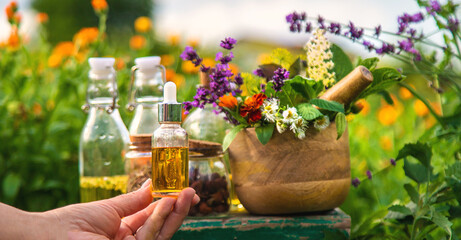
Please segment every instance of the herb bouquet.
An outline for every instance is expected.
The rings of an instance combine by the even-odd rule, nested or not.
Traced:
[[[226,136],[223,143],[224,150],[229,149],[231,168],[237,196],[248,211],[258,214],[277,214],[327,210],[339,206],[346,198],[350,184],[349,146],[348,141],[346,115],[359,112],[361,107],[357,100],[378,92],[390,100],[385,88],[402,80],[403,76],[397,70],[390,68],[376,68],[378,58],[359,59],[356,70],[346,54],[337,46],[330,43],[324,35],[324,30],[317,29],[305,47],[306,54],[296,56],[284,49],[275,49],[267,61],[252,73],[232,73],[228,65],[234,57],[232,52],[225,53],[219,52],[216,56],[217,65],[212,68],[202,64],[202,60],[193,48],[187,46],[181,57],[185,60],[191,61],[210,77],[209,88],[198,88],[194,101],[185,103],[186,112],[195,107],[203,108],[207,104],[214,104],[217,113],[224,113],[226,119],[236,126]],[[221,47],[231,50],[236,43],[235,39],[227,38],[221,42]]]

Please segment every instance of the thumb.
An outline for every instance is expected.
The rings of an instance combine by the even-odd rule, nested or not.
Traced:
[[[110,207],[114,209],[118,214],[122,218],[133,214],[147,207],[152,202],[153,198],[151,192],[151,183],[152,183],[151,179],[147,179],[143,184],[137,191],[126,194],[121,195],[116,197],[98,202],[99,203]]]

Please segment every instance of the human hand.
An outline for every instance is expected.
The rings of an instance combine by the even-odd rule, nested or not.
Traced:
[[[199,202],[199,198],[192,188],[186,188],[179,195],[177,199],[167,197],[152,203],[151,186],[151,181],[149,178],[139,190],[110,199],[80,204],[76,204],[45,212],[47,219],[52,220],[56,227],[57,239],[109,239],[136,240],[153,239],[159,240],[166,239],[170,239],[179,228],[191,207]]]

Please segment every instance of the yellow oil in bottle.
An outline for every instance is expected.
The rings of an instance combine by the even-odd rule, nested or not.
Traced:
[[[127,175],[118,175],[116,176],[106,176],[90,177],[84,176],[80,177],[80,199],[82,203],[111,198],[122,194],[126,193],[126,188],[128,177]]]
[[[188,159],[189,149],[186,147],[154,147],[152,150],[152,171],[153,197],[176,197],[181,190],[189,186],[188,169]]]

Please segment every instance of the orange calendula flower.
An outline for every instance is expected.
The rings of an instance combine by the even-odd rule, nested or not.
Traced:
[[[175,70],[168,68],[168,70],[167,68],[165,72],[166,74],[166,80],[168,81],[172,81],[172,80],[176,74]]]
[[[203,65],[207,67],[214,67],[215,65],[215,61],[213,59],[209,58],[204,58],[202,62]]]
[[[49,18],[47,13],[40,12],[42,13],[38,13],[36,16],[36,18],[37,22],[38,22],[42,24],[48,22]]]
[[[379,140],[379,143],[382,149],[385,150],[391,150],[393,145],[392,140],[391,141],[390,137],[386,136],[381,136]]]
[[[130,40],[130,48],[134,49],[135,50],[139,50],[146,46],[146,40],[143,36],[139,35],[134,35]]]
[[[49,67],[52,68],[56,68],[60,66],[62,60],[62,56],[57,54],[53,54],[48,58],[48,62],[47,62]]]
[[[8,21],[10,22],[12,21],[14,17],[14,13],[13,9],[9,6],[8,5],[5,9],[5,11]]]
[[[219,100],[220,102],[217,104],[221,107],[225,107],[230,109],[234,109],[237,105],[238,103],[236,98],[230,94],[220,97]]]
[[[115,64],[115,68],[116,70],[120,70],[124,68],[125,68],[126,65],[123,59],[121,58],[116,58]]]
[[[239,69],[237,65],[232,63],[229,63],[229,67],[231,71],[234,75],[237,75],[239,71]]]
[[[407,89],[403,87],[402,86],[399,90],[399,94],[402,99],[405,100],[409,99],[413,97],[412,93]]]
[[[173,78],[170,80],[176,84],[177,88],[180,88],[185,82],[185,77],[183,75],[179,74],[175,74]]]
[[[188,61],[183,61],[181,67],[181,68],[184,73],[193,74],[197,73],[199,71],[199,67],[196,67],[192,62]]]
[[[173,46],[175,46],[179,44],[180,39],[180,35],[176,34],[170,34],[168,37],[168,43]]]
[[[13,27],[10,33],[9,37],[7,41],[7,45],[10,49],[14,50],[18,48],[20,44],[20,39],[17,28],[15,27]]]
[[[191,47],[195,48],[197,47],[199,43],[199,39],[197,38],[191,38],[187,40],[187,46],[191,46]]]
[[[62,56],[67,56],[65,57],[71,56],[75,54],[75,45],[72,43],[74,42],[66,41],[65,42],[61,42],[57,44],[53,50],[53,54],[58,54]]]
[[[174,57],[171,55],[162,55],[161,58],[161,63],[163,66],[168,67],[172,65],[175,61]]]
[[[356,102],[356,106],[360,109],[360,112],[359,113],[365,116],[369,113],[370,109],[370,105],[365,99],[361,99]]]
[[[152,27],[152,22],[150,18],[143,16],[142,17],[138,17],[135,21],[134,26],[136,31],[140,33],[144,33],[150,31]]]
[[[243,117],[249,117],[248,120],[251,124],[251,122],[256,122],[260,120],[262,115],[260,109],[264,101],[267,97],[267,96],[262,93],[260,93],[248,98],[244,101],[244,105],[240,108],[240,115]]]
[[[382,107],[381,107],[378,112],[378,119],[380,123],[386,126],[393,124],[396,120],[399,114],[395,107],[394,107],[391,105],[386,105]]]
[[[91,4],[92,4],[93,9],[98,12],[101,12],[107,10],[108,6],[107,2],[105,1],[107,0],[92,0]]]
[[[429,112],[429,111],[425,104],[420,100],[416,100],[414,104],[414,108],[415,112],[417,115],[422,117],[428,114]]]
[[[98,36],[99,32],[98,28],[94,27],[89,27],[87,28],[82,28],[79,32],[75,34],[73,40],[75,43],[77,45],[81,47],[85,47],[92,43],[97,41]]]

